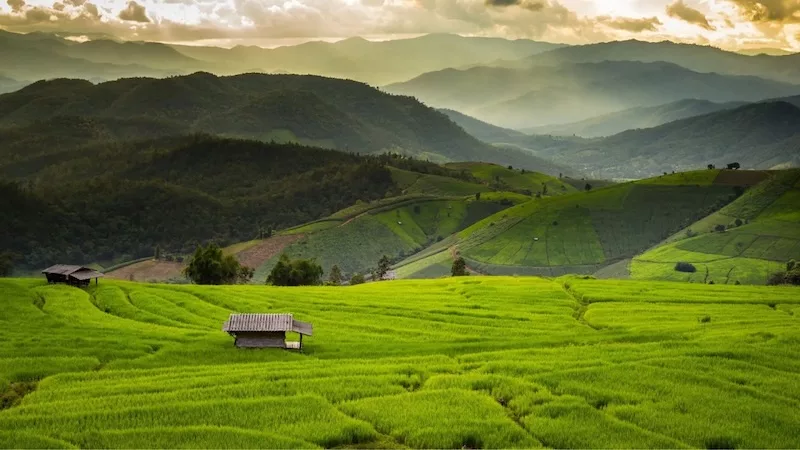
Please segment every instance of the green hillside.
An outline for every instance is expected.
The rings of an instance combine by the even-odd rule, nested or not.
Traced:
[[[527,201],[529,197],[511,193],[487,193],[478,200],[464,189],[471,187],[472,193],[488,191],[484,186],[456,183],[440,191],[439,196],[413,194],[356,206],[342,211],[327,219],[285,231],[289,234],[304,234],[303,238],[289,245],[284,251],[289,257],[316,258],[327,274],[333,265],[338,265],[347,277],[357,272],[366,273],[376,267],[379,259],[385,255],[396,262],[416,253],[489,216],[522,201]],[[257,269],[255,283],[263,282],[268,272],[277,260],[277,256]],[[442,177],[424,176],[413,185],[431,185],[441,181]]]
[[[410,97],[389,95],[363,83],[313,76],[245,74],[223,78],[200,72],[191,75],[161,79],[144,78],[124,79],[97,84],[82,80],[59,79],[34,83],[17,92],[0,95],[0,140],[7,141],[13,146],[24,140],[34,154],[57,153],[65,150],[64,145],[54,147],[43,142],[65,134],[71,137],[87,136],[81,144],[182,135],[198,132],[228,137],[254,139],[266,142],[291,142],[364,154],[374,154],[390,151],[437,161],[483,161],[533,168],[539,161],[529,152],[490,146],[472,137],[442,114]]]
[[[631,276],[640,279],[661,279],[724,284],[746,283],[751,284],[764,284],[773,273],[783,270],[787,261],[800,257],[800,170],[777,172],[767,180],[746,192],[743,196],[719,211],[691,225],[662,244],[635,258],[630,265]],[[695,265],[696,273],[679,272],[674,269],[679,261]]]
[[[0,165],[0,177],[10,181],[0,181],[0,207],[7,213],[0,215],[0,248],[18,254],[17,267],[39,269],[63,261],[79,263],[101,262],[105,265],[153,255],[156,245],[171,254],[187,254],[199,244],[210,241],[226,244],[254,239],[262,228],[282,229],[317,220],[359,202],[367,202],[400,195],[405,191],[433,194],[438,190],[449,195],[469,195],[489,188],[465,182],[478,180],[440,166],[394,155],[364,156],[290,144],[263,143],[203,136],[192,136],[123,143],[77,146],[73,149],[52,146],[53,153],[38,154],[32,145],[26,154],[24,145],[6,147],[9,156]],[[392,171],[406,174],[405,180],[394,176]]]
[[[740,185],[734,186],[727,181],[728,171],[706,170],[665,176],[555,197],[531,200],[485,219],[459,233],[456,240],[449,242],[447,248],[408,259],[399,264],[400,273],[405,276],[417,276],[429,265],[441,265],[444,257],[440,254],[458,252],[466,259],[470,270],[487,274],[524,274],[557,275],[572,273],[592,273],[603,267],[636,255],[697,220],[721,208],[736,198],[749,179],[753,183],[761,180],[746,176],[737,180]]]
[[[541,173],[503,167],[495,164],[479,163],[450,163],[445,166],[458,171],[466,171],[476,178],[499,189],[519,192],[523,191],[528,195],[534,195],[539,194],[547,196],[556,196],[577,191],[573,186],[555,177]]]
[[[150,285],[104,280],[88,290],[48,284],[42,279],[0,279],[1,316],[0,339],[0,448],[531,448],[795,448],[800,446],[796,405],[800,402],[797,341],[799,296],[796,288],[692,285],[684,283],[472,277],[465,279],[383,282],[351,287],[280,288],[257,286],[218,287]],[[241,350],[220,328],[231,313],[287,313],[313,324],[313,336],[305,337],[303,353],[277,349]]]

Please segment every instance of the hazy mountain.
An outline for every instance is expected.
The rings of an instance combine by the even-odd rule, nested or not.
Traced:
[[[194,59],[225,64],[219,69],[228,73],[252,70],[273,72],[278,71],[306,74],[313,74],[352,79],[375,84],[384,84],[406,80],[427,72],[452,67],[486,63],[500,59],[516,59],[563,47],[563,45],[524,40],[509,40],[497,38],[465,37],[446,34],[432,34],[416,38],[374,42],[359,38],[352,38],[334,43],[314,42],[272,49],[238,46],[229,50],[216,48],[188,46],[172,46],[177,50]]]
[[[0,61],[4,61],[2,69],[5,75],[18,80],[35,80],[64,77],[107,80],[128,76],[154,76],[161,77],[176,73],[137,63],[136,58],[127,58],[128,52],[121,50],[124,44],[114,43],[116,50],[109,50],[108,54],[117,54],[116,58],[125,64],[117,64],[89,59],[77,49],[84,45],[63,39],[53,35],[41,33],[22,34],[12,33],[0,30]]]
[[[17,90],[23,87],[28,83],[20,81],[4,76],[0,73],[0,94]]]
[[[787,102],[780,101],[749,104],[741,107],[677,121],[649,129],[627,131],[610,137],[593,140],[569,149],[560,148],[544,152],[557,162],[581,169],[595,176],[630,178],[650,176],[665,172],[704,168],[708,163],[720,167],[732,162],[740,162],[743,168],[768,169],[774,167],[800,166],[800,108]]]
[[[794,52],[781,49],[771,48],[754,48],[752,49],[744,49],[736,51],[736,53],[749,56],[763,55],[778,56],[784,56],[796,54],[798,52]]]
[[[510,150],[515,149],[522,150],[530,153],[532,160],[530,169],[539,172],[554,175],[560,174],[574,176],[578,176],[579,172],[568,166],[556,164],[550,159],[541,156],[539,150],[546,148],[550,154],[560,148],[571,148],[584,141],[579,139],[545,136],[529,135],[514,130],[498,127],[453,110],[442,109],[441,112],[445,114],[454,122],[474,137],[498,147]]]
[[[407,82],[386,86],[389,92],[414,96],[432,106],[457,110],[484,121],[509,128],[526,129],[530,127],[570,123],[635,107],[660,105],[672,102],[677,98],[691,98],[715,102],[752,101],[798,94],[800,86],[753,77],[733,76],[695,72],[671,63],[645,63],[625,61],[608,61],[597,63],[564,64],[553,66],[537,66],[525,69],[478,67],[465,70],[450,69],[425,74]]]
[[[704,100],[689,99],[652,107],[639,107],[604,115],[578,122],[567,124],[528,128],[521,131],[531,134],[548,134],[566,136],[574,135],[588,138],[595,137],[610,136],[627,130],[649,128],[685,118],[707,114],[726,109],[731,109],[746,104],[742,102],[716,103]]]
[[[63,79],[37,82],[16,92],[0,96],[0,126],[17,131],[16,144],[22,139],[43,139],[34,131],[37,127],[49,131],[66,129],[57,133],[64,143],[74,135],[77,142],[143,138],[200,132],[278,142],[295,142],[363,153],[395,151],[441,161],[483,161],[529,168],[533,163],[530,152],[493,147],[475,139],[442,114],[408,97],[388,95],[359,82],[312,76],[250,74],[221,78],[205,72],[165,79],[135,78],[95,84],[82,80]]]
[[[667,41],[656,43],[650,43],[632,40],[561,48],[517,62],[511,63],[514,67],[546,64],[577,63],[611,61],[670,62],[698,72],[756,76],[769,79],[793,83],[800,83],[800,54],[778,56],[764,55],[749,56],[722,50],[714,47],[689,44],[680,44]]]

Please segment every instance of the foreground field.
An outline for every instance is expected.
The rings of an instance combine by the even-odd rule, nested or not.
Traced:
[[[25,279],[0,280],[0,389],[6,410],[0,412],[0,447],[207,447],[222,448],[359,447],[470,448],[543,447],[795,448],[800,446],[800,323],[800,290],[791,287],[715,286],[656,282],[492,277],[386,282],[343,288],[212,287],[152,285],[106,281],[87,291]],[[303,354],[277,350],[239,350],[219,328],[230,312],[291,312],[315,326]]]

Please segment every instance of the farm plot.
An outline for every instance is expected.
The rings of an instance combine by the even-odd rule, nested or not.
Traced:
[[[0,389],[4,402],[0,411],[0,447],[95,448],[318,448],[323,447],[438,448],[799,447],[800,361],[797,288],[707,285],[580,278],[468,277],[457,279],[392,281],[349,287],[282,288],[262,286],[226,286],[150,285],[108,280],[86,291],[24,279],[0,280],[0,292],[5,306],[0,312]],[[298,319],[314,323],[314,333],[303,352],[236,349],[220,328],[228,313],[233,312],[292,312]]]

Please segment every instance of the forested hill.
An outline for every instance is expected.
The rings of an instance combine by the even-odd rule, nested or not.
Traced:
[[[195,132],[279,142],[293,142],[360,153],[381,153],[389,150],[441,161],[484,161],[525,167],[527,153],[494,148],[472,137],[442,114],[409,97],[390,95],[358,82],[312,76],[247,74],[221,78],[205,72],[164,79],[136,78],[119,80],[95,85],[87,81],[64,79],[37,82],[18,91],[0,96],[0,128],[28,127],[52,134],[52,121],[58,121],[58,127],[73,128],[71,122],[91,123],[90,127],[99,127],[96,138],[117,138],[123,136],[154,137]]]
[[[156,244],[173,253],[186,253],[201,243],[213,240],[222,243],[254,239],[262,228],[284,228],[324,217],[360,201],[369,201],[402,194],[402,190],[392,177],[390,166],[418,173],[449,176],[472,180],[469,175],[433,164],[390,155],[364,156],[291,144],[273,144],[198,135],[127,143],[88,145],[45,158],[46,163],[36,160],[0,165],[0,248],[19,254],[18,267],[40,268],[60,261],[83,263],[132,259],[152,255]],[[11,177],[11,172],[25,176]]]

